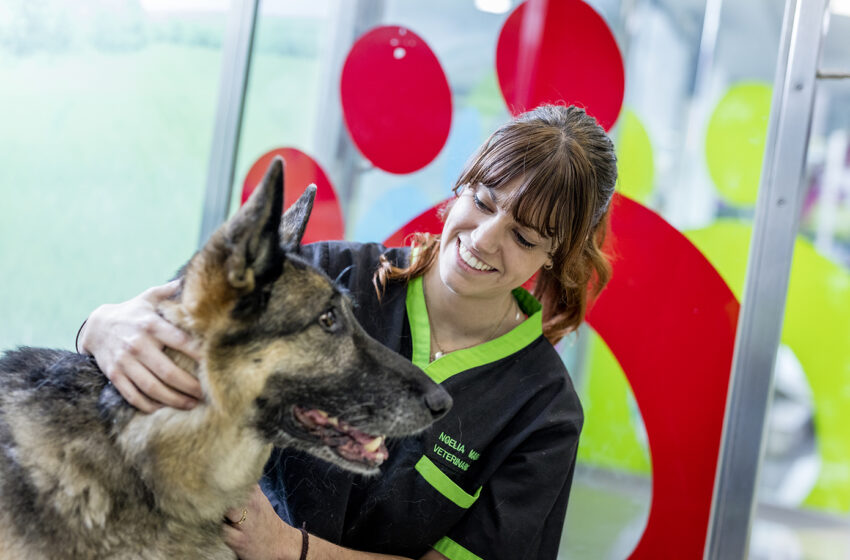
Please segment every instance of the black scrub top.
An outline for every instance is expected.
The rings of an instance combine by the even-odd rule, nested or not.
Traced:
[[[528,318],[509,333],[478,346],[453,352],[429,363],[430,335],[421,278],[405,284],[391,281],[379,303],[371,278],[383,253],[395,265],[405,266],[410,249],[385,249],[382,245],[331,242],[302,246],[302,256],[333,278],[351,267],[339,280],[356,301],[355,314],[367,332],[386,346],[412,360],[452,395],[454,403],[449,413],[420,435],[388,442],[389,458],[381,466],[381,475],[372,477],[352,474],[299,451],[275,449],[260,485],[282,518],[296,527],[306,526],[311,533],[351,549],[419,558],[433,547],[452,560],[493,559],[555,559],[557,555],[575,463],[577,443],[583,420],[581,405],[559,355],[542,335],[540,304],[522,288],[513,292]]]

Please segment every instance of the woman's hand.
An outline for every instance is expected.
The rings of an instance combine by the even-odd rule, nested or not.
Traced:
[[[223,524],[224,540],[241,560],[263,560],[298,559],[301,553],[302,539],[301,532],[280,519],[258,485],[255,485],[251,496],[244,508],[230,509],[225,516],[230,521]]]
[[[223,524],[223,533],[225,542],[237,555],[240,560],[300,560],[302,552],[302,533],[280,519],[258,485],[255,486],[248,502],[243,507],[229,510],[226,514],[227,521]],[[412,560],[403,557],[351,550],[336,545],[310,534],[308,538],[308,560]],[[432,549],[419,560],[449,560],[443,555]]]
[[[163,406],[187,409],[194,407],[202,396],[200,384],[194,376],[176,366],[163,351],[166,345],[197,360],[201,358],[196,342],[186,333],[161,317],[156,311],[157,305],[174,293],[178,286],[178,280],[167,284],[149,289],[134,298],[122,303],[101,305],[90,315],[80,335],[80,350],[93,355],[99,367],[127,401],[138,409],[149,413]]]

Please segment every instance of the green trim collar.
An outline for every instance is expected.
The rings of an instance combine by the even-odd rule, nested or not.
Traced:
[[[460,372],[500,360],[522,349],[542,335],[542,305],[528,292],[522,288],[517,288],[512,292],[523,312],[528,315],[527,319],[507,333],[497,338],[472,347],[449,353],[430,363],[430,331],[429,320],[424,298],[423,277],[416,277],[408,283],[406,302],[407,313],[411,331],[413,349],[412,354],[413,363],[423,369],[435,382],[440,383]]]

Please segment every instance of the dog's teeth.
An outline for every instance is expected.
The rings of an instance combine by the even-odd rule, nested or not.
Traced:
[[[325,417],[326,417],[329,424],[335,427],[339,425],[339,419],[336,417],[328,417],[326,413]]]
[[[368,443],[363,446],[364,450],[368,452],[373,453],[377,451],[380,447],[384,440],[384,436],[377,436]]]
[[[315,412],[321,416],[321,417],[326,418],[328,417],[328,414],[324,411],[319,409],[315,409]]]

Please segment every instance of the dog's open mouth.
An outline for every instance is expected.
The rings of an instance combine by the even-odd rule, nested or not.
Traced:
[[[295,406],[292,411],[295,418],[305,429],[308,433],[318,439],[341,457],[349,461],[373,467],[377,467],[388,458],[389,454],[385,444],[385,435],[376,436],[368,434],[355,428],[349,424],[318,409],[311,409]]]

